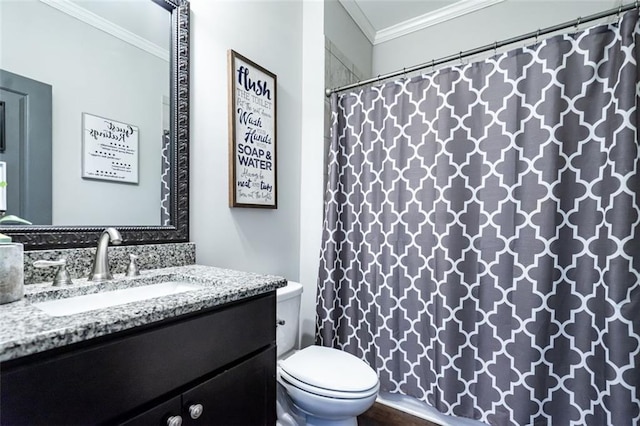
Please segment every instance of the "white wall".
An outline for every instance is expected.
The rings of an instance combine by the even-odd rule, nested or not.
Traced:
[[[45,83],[52,85],[53,181],[42,184],[52,184],[53,206],[53,224],[58,225],[102,225],[109,222],[124,225],[139,225],[160,224],[160,151],[162,132],[162,95],[167,96],[169,89],[169,63],[38,1],[5,2],[1,3],[0,26],[0,68]],[[89,113],[139,127],[139,185],[102,181],[81,179],[82,143],[82,112]]]
[[[190,164],[190,237],[197,245],[197,262],[201,264],[284,276],[288,279],[299,280],[301,146],[302,142],[302,23],[303,1],[285,1],[191,0],[191,76],[190,87],[191,103]],[[277,75],[277,149],[278,209],[228,208],[228,108],[227,49],[232,49]]]
[[[393,40],[375,45],[373,49],[373,75],[383,74],[454,54],[509,38],[591,14],[618,7],[620,0],[575,0],[571,1],[555,0],[509,0],[460,17]]]

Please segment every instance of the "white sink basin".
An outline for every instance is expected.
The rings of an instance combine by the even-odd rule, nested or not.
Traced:
[[[92,294],[71,297],[35,303],[33,305],[51,316],[65,316],[143,300],[186,292],[201,289],[202,286],[187,282],[173,281],[135,287]]]

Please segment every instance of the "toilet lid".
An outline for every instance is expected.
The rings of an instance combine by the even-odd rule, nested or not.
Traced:
[[[317,346],[310,346],[292,355],[279,363],[281,369],[295,379],[315,387],[342,392],[363,392],[378,386],[378,378],[374,370],[363,361],[348,353],[332,348]]]

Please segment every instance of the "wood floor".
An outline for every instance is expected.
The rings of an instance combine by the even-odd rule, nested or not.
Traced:
[[[358,426],[441,426],[437,424],[411,415],[376,402],[369,410],[358,417]]]

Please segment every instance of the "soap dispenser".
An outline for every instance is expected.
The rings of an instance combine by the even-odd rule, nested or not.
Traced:
[[[4,304],[19,300],[24,296],[24,268],[23,245],[19,243],[15,243],[11,242],[11,238],[3,234],[0,234],[0,304]]]

